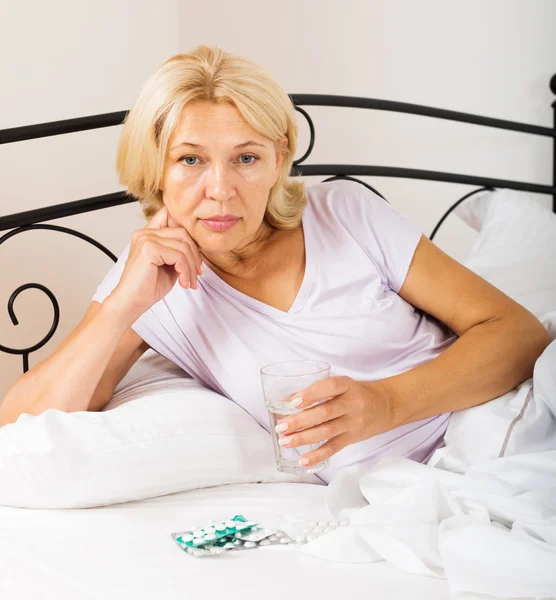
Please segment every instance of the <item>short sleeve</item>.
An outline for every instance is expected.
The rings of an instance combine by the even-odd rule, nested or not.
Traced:
[[[101,303],[107,298],[118,284],[120,280],[129,254],[130,245],[129,243],[116,262],[108,272],[98,287],[91,300]],[[156,329],[156,320],[151,308],[143,313],[131,326],[136,333],[153,348],[153,338],[152,331]]]
[[[342,204],[350,218],[349,226],[352,230],[352,234],[366,251],[375,264],[381,276],[383,282],[394,291],[398,293],[404,282],[417,246],[424,231],[397,209],[379,196],[360,183],[348,180],[337,181],[344,197]]]
[[[108,272],[97,288],[95,293],[92,298],[92,301],[96,301],[102,303],[106,297],[108,297],[113,290],[118,284],[121,278],[129,254],[130,244],[127,246],[119,257],[117,261]]]

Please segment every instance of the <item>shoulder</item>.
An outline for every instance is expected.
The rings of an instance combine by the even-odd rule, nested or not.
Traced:
[[[344,207],[348,203],[354,204],[371,203],[385,203],[386,201],[363,184],[356,181],[345,179],[340,179],[332,181],[319,183],[311,185],[306,188],[308,204],[328,205],[332,208]]]
[[[307,205],[315,215],[316,220],[333,220],[348,224],[360,223],[362,219],[366,221],[372,218],[372,215],[388,209],[388,203],[382,198],[364,185],[352,180],[341,179],[316,184],[306,187]]]

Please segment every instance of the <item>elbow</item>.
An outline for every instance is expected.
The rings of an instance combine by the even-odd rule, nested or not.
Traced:
[[[536,341],[537,353],[535,360],[536,361],[548,346],[551,344],[552,340],[549,333],[545,327],[539,322],[540,326],[540,330],[538,333]]]
[[[548,331],[538,319],[533,315],[530,312],[528,321],[525,325],[530,341],[531,349],[535,362],[539,357],[550,344],[552,340]]]
[[[527,311],[525,315],[522,312],[519,316],[512,318],[511,335],[517,346],[516,350],[521,357],[522,365],[525,371],[525,375],[524,379],[532,377],[535,363],[552,341],[549,333],[540,321],[532,314]]]

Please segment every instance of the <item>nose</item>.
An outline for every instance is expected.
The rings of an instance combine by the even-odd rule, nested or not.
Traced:
[[[214,165],[207,173],[208,178],[206,188],[206,198],[221,202],[231,200],[235,194],[231,173],[228,173],[226,166],[222,165]]]

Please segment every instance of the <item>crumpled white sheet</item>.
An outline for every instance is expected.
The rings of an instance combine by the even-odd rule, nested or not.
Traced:
[[[485,597],[507,598],[556,597],[556,341],[553,341],[536,363],[533,377],[503,396],[480,406],[455,413],[446,435],[446,447],[437,450],[427,465],[400,458],[386,458],[365,472],[356,465],[342,469],[329,484],[327,502],[331,515],[349,520],[350,524],[299,548],[301,552],[329,560],[356,563],[386,560],[405,571],[421,575],[446,578],[454,598]],[[556,310],[542,319],[552,338],[556,338]]]

